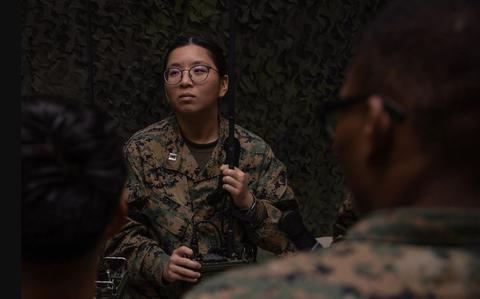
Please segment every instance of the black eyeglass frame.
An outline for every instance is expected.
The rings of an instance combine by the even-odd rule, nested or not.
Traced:
[[[332,114],[349,108],[356,104],[366,101],[371,95],[361,95],[359,96],[355,96],[343,98],[339,101],[329,102],[323,103],[320,107],[320,114],[322,118],[323,126],[325,128],[328,138],[333,142],[334,130],[334,125],[331,124],[328,119],[328,116]],[[403,121],[406,117],[406,113],[402,107],[399,104],[387,97],[380,96],[383,104],[383,107],[394,121],[399,122]]]
[[[163,73],[164,82],[168,85],[177,85],[181,83],[183,79],[183,75],[185,71],[187,72],[190,79],[194,84],[198,84],[203,82],[206,81],[210,73],[210,70],[213,70],[218,73],[218,70],[213,67],[208,65],[198,64],[186,69],[182,69],[178,67],[174,67],[166,68],[164,72]],[[189,72],[196,67],[200,66],[204,67],[208,69],[205,79],[204,79],[200,81],[196,81],[192,78],[192,74]],[[179,70],[181,74],[177,83],[169,83],[167,79],[167,74],[169,70],[174,69],[175,69]]]

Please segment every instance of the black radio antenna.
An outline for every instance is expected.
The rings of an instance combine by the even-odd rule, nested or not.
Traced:
[[[238,165],[240,145],[238,139],[234,136],[235,122],[235,109],[236,87],[237,80],[236,75],[236,41],[235,18],[234,0],[228,0],[229,31],[228,48],[228,65],[229,85],[227,97],[228,97],[228,110],[229,132],[226,151],[227,157],[227,163],[231,169]]]
[[[229,31],[228,48],[229,49],[228,60],[229,87],[228,92],[228,110],[229,132],[226,144],[226,161],[230,169],[232,169],[239,165],[239,159],[240,145],[239,141],[235,136],[235,107],[236,85],[236,67],[235,62],[236,54],[235,15],[234,0],[228,0]],[[232,257],[234,254],[233,248],[234,236],[234,221],[232,213],[233,211],[233,202],[230,196],[224,196],[224,202],[228,207],[229,212],[228,217],[227,229],[225,238],[226,244],[225,252],[227,257]]]
[[[87,48],[88,70],[88,82],[90,101],[90,103],[93,107],[95,104],[94,78],[93,57],[94,56],[93,49],[92,38],[93,40],[92,33],[92,21],[91,4],[91,0],[86,0],[87,10],[87,35],[88,33],[87,42]]]

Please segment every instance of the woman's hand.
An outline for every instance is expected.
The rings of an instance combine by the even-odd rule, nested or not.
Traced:
[[[163,279],[168,282],[183,281],[192,282],[196,282],[201,275],[197,270],[201,268],[201,264],[188,258],[193,255],[193,250],[185,246],[181,246],[173,251],[165,268],[163,272]]]
[[[223,175],[223,188],[231,195],[235,205],[240,209],[246,209],[250,208],[253,203],[253,198],[252,194],[248,191],[248,175],[236,167],[233,169],[231,169],[225,164],[220,167]]]

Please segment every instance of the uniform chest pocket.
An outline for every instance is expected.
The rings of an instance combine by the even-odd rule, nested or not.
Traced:
[[[189,206],[188,185],[187,177],[180,173],[163,168],[157,168],[149,171],[146,179],[148,184],[152,190],[148,210],[152,212],[149,217],[153,225],[158,229],[158,233],[168,238],[164,233],[170,233],[181,238],[184,234],[190,222],[192,213]]]
[[[185,206],[189,204],[189,189],[187,177],[181,173],[171,170],[159,167],[161,168],[152,169],[148,174],[147,177],[148,184],[151,186],[153,193],[161,197],[166,197],[174,202],[169,203],[168,200],[164,202],[170,208],[174,208],[175,203],[181,205],[185,205]]]

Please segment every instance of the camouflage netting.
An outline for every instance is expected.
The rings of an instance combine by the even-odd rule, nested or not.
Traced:
[[[351,55],[352,45],[366,22],[385,0],[241,0],[237,2],[236,32],[237,38],[237,123],[263,137],[272,147],[277,155],[288,167],[292,186],[301,204],[301,210],[307,225],[317,236],[330,234],[341,200],[345,195],[344,180],[333,156],[325,147],[316,111],[321,102],[334,99],[341,84],[345,68]],[[115,0],[89,1],[22,0],[21,4],[22,30],[22,93],[54,93],[82,99],[87,103],[103,107],[117,120],[122,136],[126,138],[139,129],[166,116],[170,111],[165,101],[162,80],[163,57],[167,44],[180,33],[211,33],[226,49],[228,38],[228,12],[225,1],[207,0],[173,1],[149,0],[139,1]],[[90,93],[88,43],[92,44],[93,98]]]

